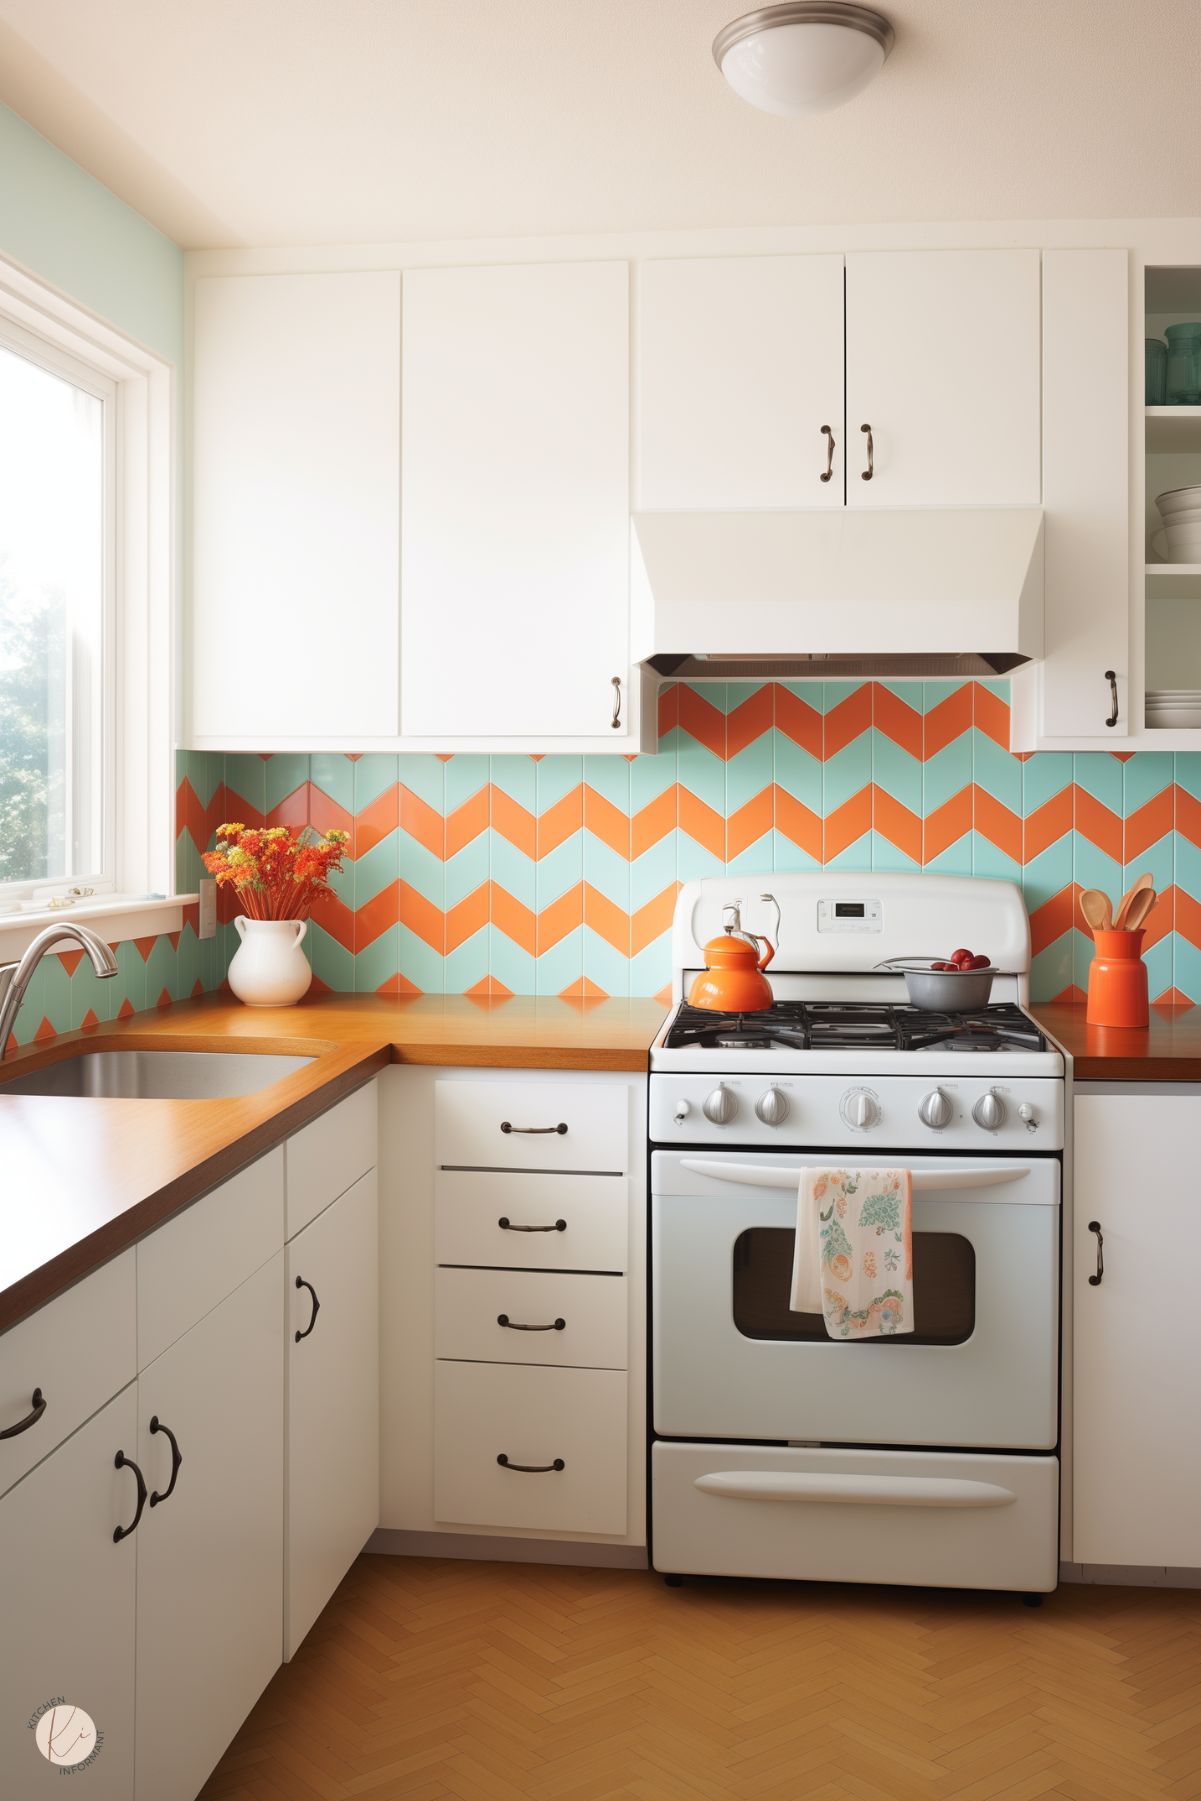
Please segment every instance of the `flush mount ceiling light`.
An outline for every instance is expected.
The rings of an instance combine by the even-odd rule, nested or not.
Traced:
[[[894,41],[895,34],[887,18],[869,8],[836,0],[797,0],[747,13],[724,28],[712,44],[716,64],[735,92],[755,108],[780,116],[799,116],[835,109],[861,91],[881,69]]]

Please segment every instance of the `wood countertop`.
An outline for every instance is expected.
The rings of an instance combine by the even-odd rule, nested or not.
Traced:
[[[1072,1056],[1075,1081],[1201,1082],[1201,1006],[1153,1006],[1147,1028],[1106,1028],[1087,1025],[1085,1004],[1056,1002],[1029,1006],[1033,1018]]]
[[[651,1043],[666,1016],[662,1003],[648,1000],[572,1001],[554,998],[322,996],[288,1009],[248,1009],[222,993],[11,1052],[0,1067],[0,1332],[6,1329],[284,1138],[391,1062],[442,1066],[645,1072]],[[194,1101],[5,1096],[1,1080],[76,1055],[85,1047],[309,1054],[314,1062],[251,1096]]]

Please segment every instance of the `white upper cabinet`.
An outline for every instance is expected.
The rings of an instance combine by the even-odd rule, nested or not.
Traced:
[[[1037,505],[1040,501],[1040,257],[1037,248],[975,250],[858,252],[846,257],[846,343],[847,505],[858,507]],[[870,426],[872,478],[862,479],[869,466],[869,434]]]
[[[640,266],[637,335],[638,506],[645,510],[757,510],[844,505],[843,388],[843,258],[839,254],[649,260]]]
[[[398,732],[398,635],[400,275],[388,272],[211,277],[196,282],[194,308],[191,650],[191,742],[252,750],[274,741],[391,738]]]
[[[406,739],[593,739],[599,749],[627,750],[634,711],[629,686],[629,385],[628,268],[625,261],[416,269],[404,276],[403,361],[401,724]],[[617,730],[610,725],[619,693],[621,711]]]

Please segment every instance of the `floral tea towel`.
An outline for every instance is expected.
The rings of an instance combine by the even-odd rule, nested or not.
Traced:
[[[791,1308],[795,1311],[823,1313],[827,1335],[835,1340],[908,1334],[914,1330],[912,1276],[912,1182],[909,1170],[893,1168],[812,1168],[800,1173]]]

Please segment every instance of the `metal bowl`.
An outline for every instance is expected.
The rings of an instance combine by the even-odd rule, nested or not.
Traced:
[[[895,960],[884,966],[904,974],[909,1000],[914,1007],[937,1012],[972,1012],[985,1007],[988,1003],[994,978],[998,971],[994,966],[978,970],[936,971],[928,963],[915,960]]]

